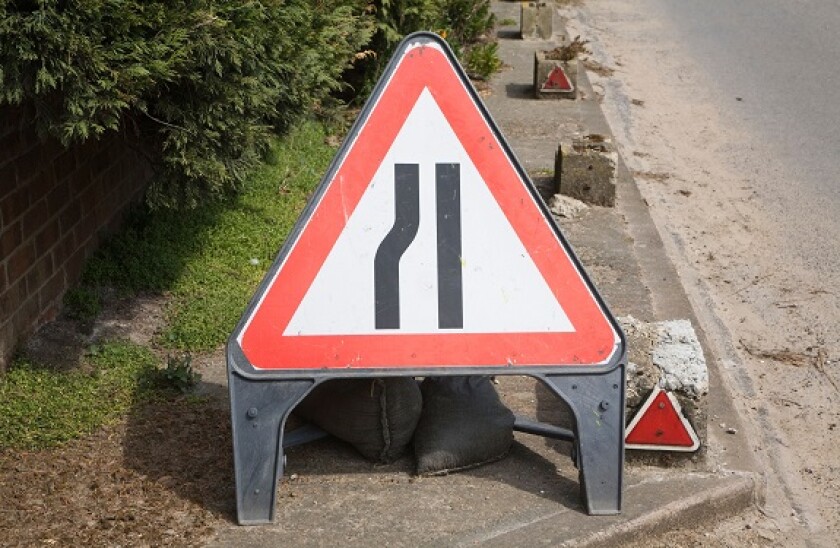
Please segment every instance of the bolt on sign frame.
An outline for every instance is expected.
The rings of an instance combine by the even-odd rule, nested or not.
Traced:
[[[272,522],[277,484],[285,467],[283,436],[287,415],[317,384],[337,378],[414,377],[458,375],[525,375],[537,378],[568,405],[574,418],[574,450],[585,507],[590,514],[616,514],[621,508],[624,450],[625,337],[445,41],[433,33],[420,32],[403,40],[227,343],[227,353],[238,519],[240,525]],[[551,426],[531,426],[526,431],[551,436]]]

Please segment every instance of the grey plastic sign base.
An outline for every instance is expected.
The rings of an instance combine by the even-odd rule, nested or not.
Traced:
[[[277,379],[247,379],[229,367],[229,379],[236,487],[237,519],[241,525],[268,524],[274,520],[277,485],[284,472],[286,461],[284,451],[284,426],[291,411],[316,384],[340,376],[330,375],[318,378],[293,380]],[[533,374],[570,407],[575,420],[574,440],[581,495],[587,512],[591,515],[612,515],[620,512],[622,499],[624,448],[624,362],[610,371],[595,375],[569,375],[564,372]],[[449,375],[462,372],[448,370]]]

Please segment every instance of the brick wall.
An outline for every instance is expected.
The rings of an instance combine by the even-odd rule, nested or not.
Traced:
[[[113,230],[119,222],[126,205],[139,198],[150,175],[150,168],[118,135],[112,135],[68,149],[53,140],[40,141],[34,127],[32,109],[0,107],[0,371],[4,370],[17,344],[42,324],[54,318],[60,309],[64,292],[78,281],[84,264],[106,233]]]

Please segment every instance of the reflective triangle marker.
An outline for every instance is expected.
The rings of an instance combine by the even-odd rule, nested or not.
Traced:
[[[672,393],[663,390],[656,386],[626,429],[625,442],[625,447],[631,449],[693,452],[699,448],[700,442],[693,428],[683,414],[681,407],[676,398]]]
[[[558,65],[553,68],[548,77],[542,86],[542,90],[549,91],[557,91],[570,92],[574,91],[574,87],[565,72],[562,66]]]

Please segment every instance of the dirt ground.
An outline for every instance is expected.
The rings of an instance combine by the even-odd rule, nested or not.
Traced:
[[[820,276],[797,256],[795,246],[784,232],[784,221],[771,215],[760,186],[797,184],[760,141],[733,123],[726,101],[707,82],[715,80],[700,70],[681,47],[679,34],[635,3],[624,0],[604,0],[565,10],[570,34],[589,38],[594,64],[609,69],[590,74],[625,161],[633,173],[682,281],[740,410],[749,420],[751,446],[765,471],[766,500],[751,513],[723,523],[712,531],[678,531],[661,539],[662,545],[836,545],[840,532],[840,463],[836,452],[840,414],[840,337],[836,328],[840,323],[840,271],[835,268],[833,277]]]
[[[179,546],[202,545],[219,523],[232,520],[235,505],[229,485],[233,482],[230,451],[218,449],[231,447],[228,409],[210,397],[173,396],[135,407],[124,419],[85,437],[50,450],[25,452],[0,449],[0,546],[116,546]],[[83,325],[63,317],[48,325],[27,343],[27,352],[40,362],[67,369],[77,366],[86,346],[99,339],[124,338],[139,344],[148,344],[162,323],[164,298],[143,296],[127,300],[107,299],[104,311],[93,325]]]

